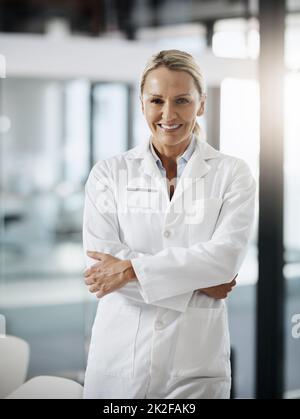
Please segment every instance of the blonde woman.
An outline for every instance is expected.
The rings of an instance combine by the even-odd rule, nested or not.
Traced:
[[[229,398],[231,380],[229,335],[225,298],[235,284],[235,278],[243,260],[253,221],[255,185],[248,167],[244,161],[217,151],[201,139],[197,117],[204,113],[206,95],[201,72],[193,57],[185,52],[174,50],[160,51],[149,61],[142,76],[140,93],[142,110],[151,132],[151,137],[147,142],[120,155],[97,163],[93,168],[87,181],[83,231],[84,248],[87,260],[85,279],[90,291],[100,299],[93,327],[84,387],[85,398]]]

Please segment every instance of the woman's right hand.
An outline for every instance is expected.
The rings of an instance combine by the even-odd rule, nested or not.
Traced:
[[[236,284],[235,278],[238,276],[236,275],[233,280],[229,283],[222,284],[217,286],[208,287],[208,288],[199,289],[199,291],[212,298],[218,299],[222,299],[227,298],[228,293],[231,292],[232,289]]]

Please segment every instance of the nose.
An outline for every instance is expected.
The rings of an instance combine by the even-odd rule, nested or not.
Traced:
[[[176,112],[172,103],[168,101],[165,101],[165,102],[162,109],[162,119],[166,122],[170,121],[176,118],[177,116]]]

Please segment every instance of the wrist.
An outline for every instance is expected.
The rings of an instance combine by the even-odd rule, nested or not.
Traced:
[[[130,260],[125,260],[124,263],[124,273],[125,279],[129,282],[133,281],[137,279],[135,273],[135,272],[132,265]]]

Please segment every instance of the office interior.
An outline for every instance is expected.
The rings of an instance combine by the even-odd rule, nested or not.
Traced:
[[[274,242],[263,243],[259,189],[264,181],[260,176],[264,159],[260,159],[263,141],[261,127],[264,122],[261,107],[261,5],[259,0],[191,0],[71,1],[0,0],[0,107],[1,163],[0,189],[1,197],[1,238],[0,314],[5,318],[6,333],[26,340],[30,347],[30,359],[27,378],[42,375],[51,375],[68,378],[83,384],[91,328],[98,300],[89,293],[83,281],[84,262],[82,246],[82,215],[84,200],[84,186],[91,167],[98,161],[122,152],[144,141],[150,135],[141,111],[139,96],[139,79],[146,61],[153,54],[162,49],[182,49],[194,55],[203,71],[207,88],[207,105],[205,114],[199,120],[206,141],[223,152],[242,158],[249,164],[258,186],[255,224],[247,255],[238,277],[237,285],[228,298],[233,370],[233,398],[259,398],[258,371],[258,328],[262,319],[258,317],[259,283],[272,284],[261,275],[259,254],[272,260]],[[286,0],[280,10],[284,21],[283,78],[282,116],[282,136],[279,147],[274,136],[274,147],[269,148],[270,159],[282,148],[282,166],[273,169],[283,173],[282,202],[270,202],[264,216],[276,221],[276,208],[281,205],[283,217],[278,224],[282,264],[278,277],[284,290],[279,297],[282,304],[282,328],[279,332],[282,364],[273,359],[275,369],[280,368],[277,389],[268,395],[275,398],[300,398],[300,339],[292,333],[295,316],[300,313],[300,129],[299,108],[300,86],[300,0]],[[271,16],[277,6],[268,1],[262,2]],[[278,115],[274,114],[275,129]]]

